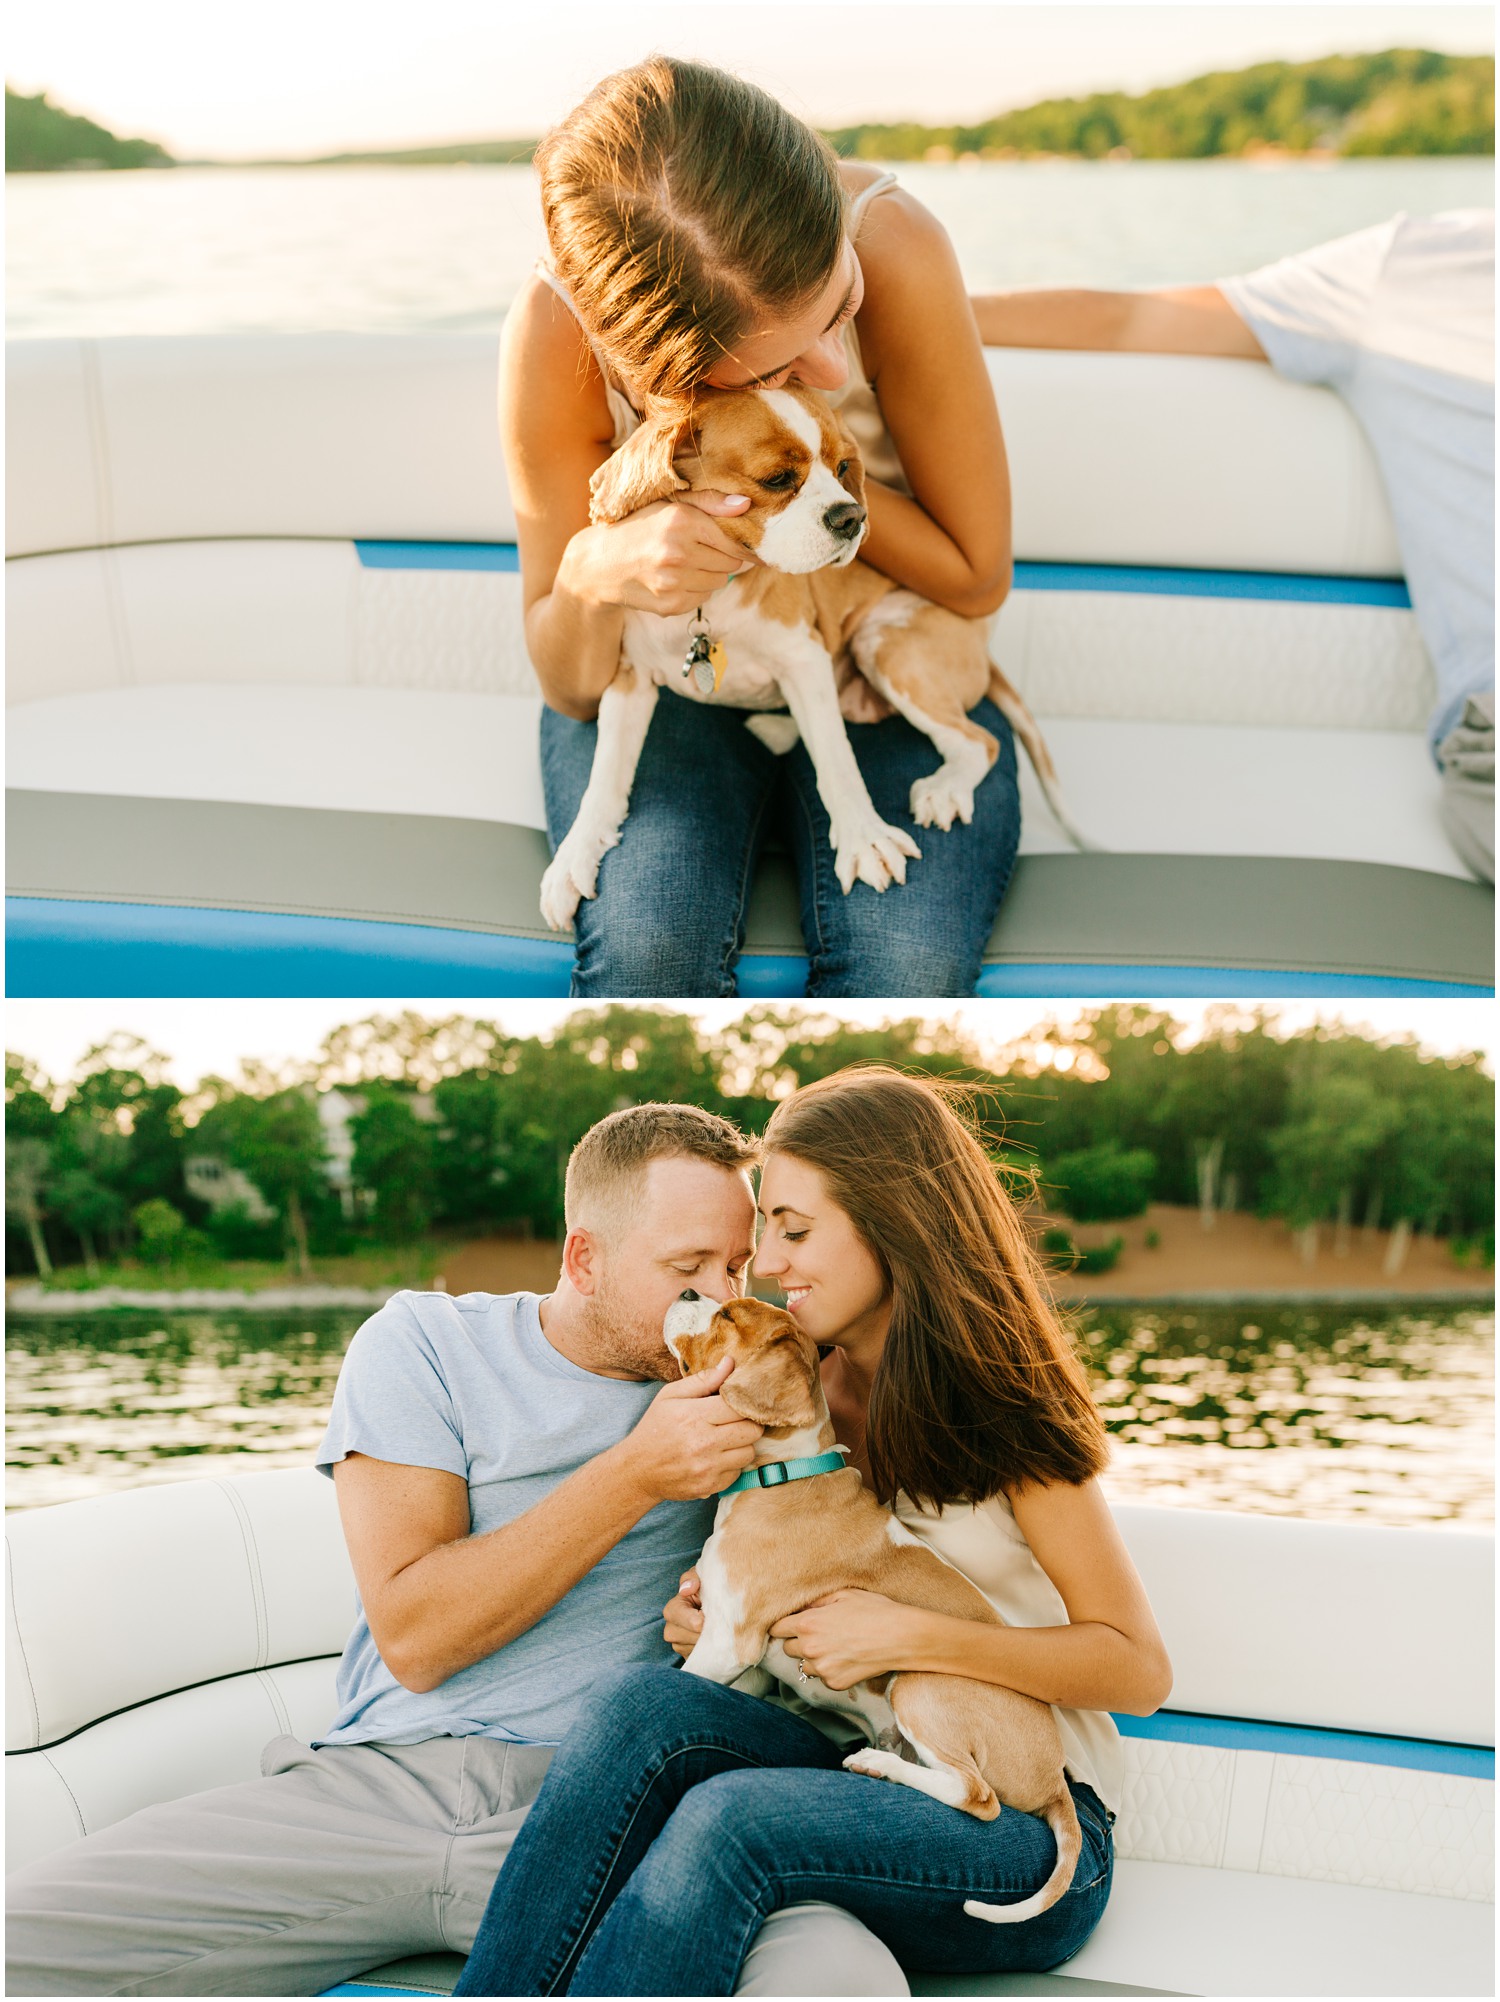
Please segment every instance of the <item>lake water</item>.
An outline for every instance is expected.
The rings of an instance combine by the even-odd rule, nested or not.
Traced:
[[[1112,1498],[1344,1521],[1470,1526],[1493,1522],[1493,1314],[1444,1301],[1385,1305],[1097,1307],[1082,1315],[1083,1349],[1114,1444],[1107,1487]],[[342,1355],[362,1313],[325,1310],[263,1315],[108,1313],[12,1317],[7,1340],[7,1502],[30,1507],[166,1480],[309,1464],[321,1436]]]
[[[494,329],[543,244],[533,176],[529,167],[243,168],[7,176],[7,327],[11,337],[340,330],[393,332]],[[1393,215],[1494,203],[1493,162],[1474,160],[1351,160],[1330,164],[1211,162],[902,164],[899,175],[948,226],[971,290],[1035,284],[1153,285],[1208,279],[1241,271]]]

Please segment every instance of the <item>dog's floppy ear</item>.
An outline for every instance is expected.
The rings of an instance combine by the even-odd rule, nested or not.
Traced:
[[[863,459],[857,440],[838,414],[833,413],[841,450],[841,457],[849,460],[849,466],[840,483],[860,506],[866,505]]]
[[[790,1329],[778,1335],[737,1365],[718,1393],[726,1405],[739,1416],[767,1427],[791,1425],[808,1418],[817,1366],[816,1350],[798,1332]]]
[[[613,523],[651,503],[668,497],[689,484],[673,469],[673,455],[687,420],[679,415],[650,417],[595,473],[590,480],[590,519],[595,525]]]

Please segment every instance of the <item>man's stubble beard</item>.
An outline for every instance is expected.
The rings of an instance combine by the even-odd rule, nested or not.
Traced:
[[[646,1378],[666,1382],[679,1380],[681,1372],[665,1343],[660,1323],[645,1320],[627,1293],[614,1287],[606,1276],[602,1275],[594,1293],[587,1301],[587,1336],[597,1361],[606,1367],[629,1371]]]

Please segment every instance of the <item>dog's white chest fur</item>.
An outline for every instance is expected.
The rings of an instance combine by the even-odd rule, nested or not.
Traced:
[[[621,658],[661,687],[694,700],[744,710],[775,710],[788,706],[781,679],[799,663],[806,665],[810,637],[804,628],[789,628],[761,614],[737,581],[713,596],[703,608],[711,638],[725,649],[725,671],[718,689],[705,694],[685,664],[691,639],[700,622],[692,616],[667,617],[633,610],[625,615]]]

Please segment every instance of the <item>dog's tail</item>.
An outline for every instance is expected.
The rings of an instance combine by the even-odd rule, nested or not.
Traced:
[[[1007,720],[1025,748],[1052,813],[1063,831],[1079,850],[1086,851],[1097,850],[1099,845],[1084,834],[1073,820],[1064,800],[1050,753],[1041,731],[1020,694],[992,661],[990,667],[989,696]]]
[[[1013,1904],[993,1905],[970,1899],[964,1902],[963,1909],[966,1914],[997,1924],[1009,1924],[1027,1921],[1049,1908],[1063,1896],[1071,1884],[1082,1847],[1081,1832],[1071,1794],[1063,1782],[1058,1794],[1038,1811],[1053,1832],[1057,1849],[1056,1865],[1045,1884],[1029,1898]]]

